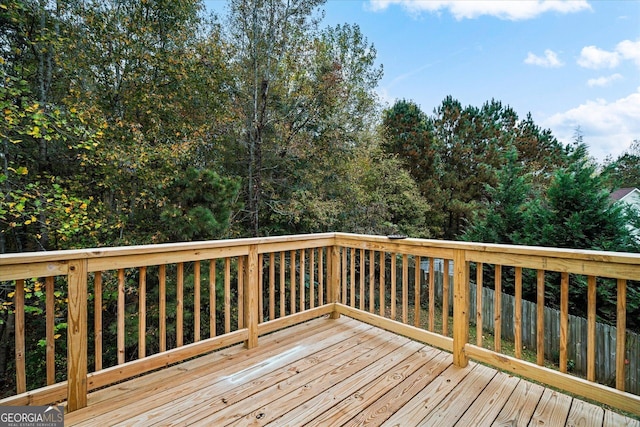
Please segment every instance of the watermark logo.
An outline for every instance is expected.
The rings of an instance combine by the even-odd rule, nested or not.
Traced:
[[[64,427],[64,410],[62,406],[4,406],[0,408],[0,427]]]

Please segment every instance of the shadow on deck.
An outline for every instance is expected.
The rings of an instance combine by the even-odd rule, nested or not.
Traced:
[[[451,354],[343,316],[337,320],[320,318],[261,337],[259,346],[250,350],[237,345],[92,393],[88,396],[88,407],[65,415],[65,425],[124,425],[128,426],[175,425],[238,425],[313,426],[368,425],[431,426],[508,425],[640,426],[640,422],[572,397],[476,363],[464,368],[453,367]]]

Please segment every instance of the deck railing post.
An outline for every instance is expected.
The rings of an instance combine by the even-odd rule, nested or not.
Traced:
[[[465,352],[465,346],[468,342],[469,332],[469,283],[468,278],[469,264],[465,259],[465,250],[454,250],[454,288],[453,311],[453,364],[459,367],[466,367],[468,364],[468,358]]]
[[[244,290],[243,313],[244,321],[244,325],[248,330],[248,337],[245,343],[245,347],[249,349],[256,347],[258,344],[258,325],[259,311],[258,297],[259,293],[258,288],[261,284],[259,280],[258,245],[250,245],[246,266],[246,276],[243,282]]]
[[[328,264],[328,287],[329,285],[328,294],[329,303],[336,303],[339,301],[340,289],[340,248],[334,245],[329,248],[330,253],[327,260]],[[330,315],[331,320],[340,318],[340,313],[334,310]]]
[[[87,324],[87,259],[71,260],[68,266],[68,295],[67,360],[67,410],[70,412],[87,406],[87,351],[88,347]]]

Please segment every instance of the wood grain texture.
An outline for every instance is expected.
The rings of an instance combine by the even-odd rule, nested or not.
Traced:
[[[70,261],[68,280],[67,347],[67,410],[71,412],[87,406],[87,342],[87,314],[86,305],[88,297],[87,288],[87,260]]]
[[[270,425],[275,426],[354,425],[505,425],[623,425],[638,426],[637,422],[609,411],[473,362],[466,369],[451,365],[451,355],[342,315],[338,320],[319,318],[263,336],[258,347],[248,350],[238,345],[189,360],[108,388],[101,387],[89,395],[88,407],[66,414],[65,425],[159,426],[164,425]],[[190,344],[170,352],[184,352]],[[138,360],[124,365],[120,369],[142,361]],[[371,316],[370,312],[347,308]],[[405,329],[411,326],[396,322]]]

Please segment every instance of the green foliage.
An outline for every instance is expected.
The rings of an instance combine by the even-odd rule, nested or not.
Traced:
[[[524,230],[525,224],[525,206],[532,194],[531,186],[527,182],[527,176],[523,175],[523,167],[518,161],[516,151],[512,150],[507,155],[508,161],[498,173],[498,181],[496,187],[487,187],[486,215],[482,217],[476,214],[463,234],[463,240],[482,242],[486,242],[506,244],[517,244],[523,241],[525,234]]]
[[[206,240],[220,238],[228,227],[233,206],[233,201],[236,200],[239,189],[239,181],[220,177],[215,171],[207,170],[199,171],[193,168],[189,168],[182,177],[175,180],[173,184],[169,186],[168,191],[174,194],[171,203],[165,206],[160,216],[162,229],[166,238],[159,240],[177,241]]]
[[[48,249],[51,244],[57,248],[65,248],[96,243],[91,237],[96,235],[102,223],[93,220],[89,206],[93,201],[93,197],[77,193],[73,182],[65,177],[68,173],[69,162],[91,154],[99,144],[103,133],[86,126],[85,115],[72,108],[61,106],[43,105],[35,100],[25,81],[4,74],[4,84],[0,86],[0,107],[4,113],[0,130],[5,168],[0,174],[0,230],[2,234],[0,252]],[[11,69],[5,69],[3,73],[8,73]]]
[[[608,158],[605,162],[603,169],[601,173],[606,184],[612,191],[622,188],[640,188],[640,140],[635,140],[632,144],[629,150],[623,153],[615,160]]]
[[[406,100],[396,101],[393,106],[383,112],[382,134],[383,138],[382,147],[386,152],[396,154],[402,161],[405,168],[423,188],[422,190],[425,194],[438,185],[439,161],[440,152],[438,142],[433,136],[433,123],[420,109],[415,103]]]
[[[542,131],[533,122],[530,115],[521,122],[512,109],[494,100],[486,103],[480,108],[470,106],[464,107],[449,95],[436,110],[431,118],[427,116],[414,103],[405,100],[399,101],[384,113],[382,133],[384,137],[383,147],[389,153],[397,155],[418,184],[422,194],[439,214],[429,219],[440,229],[436,236],[452,239],[460,237],[466,223],[482,209],[482,201],[492,196],[486,190],[496,186],[499,171],[508,160],[507,153],[514,150],[523,166],[523,173],[530,173],[536,177],[536,186],[544,186],[553,168],[564,161],[562,146],[551,135],[549,131]]]
[[[359,233],[388,235],[389,234],[402,234],[414,237],[429,237],[429,229],[427,221],[431,208],[425,199],[421,195],[415,182],[407,172],[402,169],[399,160],[392,158],[386,158],[374,151],[355,159],[349,172],[350,185],[348,181],[345,191],[348,196],[345,200],[341,210],[344,215],[340,225],[342,229],[352,230]]]
[[[538,195],[533,187],[526,182],[528,175],[524,175],[514,153],[509,156],[509,162],[500,172],[497,187],[487,189],[490,196],[485,203],[486,216],[477,216],[467,228],[464,235],[465,239],[475,241],[580,249],[634,252],[640,251],[637,241],[627,227],[628,214],[622,205],[611,202],[602,177],[596,173],[596,166],[588,159],[586,146],[579,140],[569,149],[568,166],[557,171],[545,193]],[[617,284],[615,280],[598,277],[597,292],[597,312],[601,319],[615,323],[616,315]],[[587,281],[585,276],[569,275],[569,307],[573,314],[586,316]],[[548,272],[545,277],[546,284],[545,291],[546,304],[559,308],[560,298],[560,273]],[[629,282],[627,298],[630,328],[640,327],[637,321],[640,302],[637,283]],[[525,270],[523,282],[523,297],[532,300],[536,298],[535,271]],[[513,292],[514,272],[511,267],[503,270],[504,287],[506,292]],[[493,271],[485,268],[486,283],[493,283]]]
[[[596,167],[588,159],[586,145],[578,144],[570,157],[570,165],[557,171],[544,199],[532,202],[527,210],[525,243],[542,246],[566,248],[618,251],[631,251],[638,250],[634,240],[626,226],[626,219],[622,205],[609,201],[608,193],[601,178],[596,172]]]

